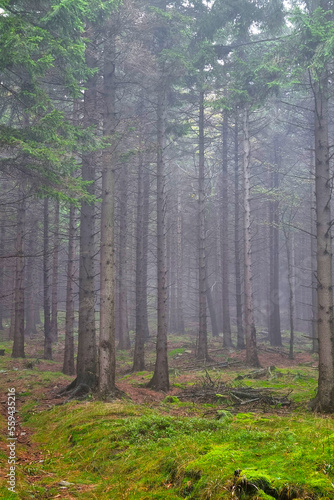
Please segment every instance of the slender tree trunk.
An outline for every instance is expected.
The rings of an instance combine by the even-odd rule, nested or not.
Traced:
[[[234,206],[235,225],[234,226],[234,242],[235,264],[236,301],[237,343],[237,349],[244,349],[245,345],[243,324],[242,311],[242,297],[241,274],[241,267],[240,262],[241,258],[240,241],[240,206],[239,195],[240,191],[239,184],[239,131],[238,114],[236,111],[234,135],[234,165],[235,169],[234,184],[235,191]]]
[[[122,167],[120,183],[120,234],[119,269],[119,340],[118,349],[130,349],[130,341],[128,323],[127,291],[127,217],[128,195],[128,169],[126,164]]]
[[[183,304],[183,257],[182,234],[182,205],[180,188],[178,185],[177,202],[177,329],[179,333],[184,334],[185,332]]]
[[[26,329],[25,327],[26,334],[30,336],[36,333],[36,312],[35,310],[38,304],[37,299],[38,286],[36,284],[37,279],[36,277],[37,271],[36,267],[37,259],[36,255],[38,246],[38,219],[36,215],[32,213],[32,218],[31,227],[28,244],[28,252],[29,256],[27,260],[26,287],[27,287],[26,294]]]
[[[54,234],[53,245],[53,252],[52,275],[51,305],[51,335],[53,343],[58,341],[58,318],[57,320],[58,312],[58,271],[59,249],[59,220],[60,210],[59,201],[57,200],[55,204]]]
[[[222,258],[222,290],[223,312],[223,345],[228,348],[232,347],[231,325],[230,316],[229,285],[229,236],[228,232],[229,216],[228,183],[228,122],[227,113],[223,113],[222,136],[222,160],[221,183],[221,236],[222,250],[221,254]]]
[[[3,256],[5,251],[5,239],[6,235],[5,218],[2,214],[0,225],[0,256]],[[0,262],[0,293],[4,296],[4,283],[5,263],[5,259],[1,257]],[[5,308],[4,306],[5,302],[5,297],[0,297],[0,330],[3,330],[3,323]]]
[[[290,329],[289,352],[289,358],[294,360],[294,299],[294,295],[293,272],[293,262],[291,252],[292,242],[289,237],[289,231],[284,228],[284,233],[285,241],[287,256],[288,278],[289,292],[289,313]]]
[[[50,305],[50,259],[49,236],[49,202],[48,198],[44,198],[44,232],[43,243],[44,241],[43,249],[44,253],[43,264],[43,295],[44,301],[43,305],[44,313],[44,359],[51,360],[52,358],[52,347],[51,328]]]
[[[14,340],[12,352],[12,358],[19,358],[17,357],[25,358],[24,345],[24,325],[25,321],[24,306],[24,269],[25,265],[24,250],[25,219],[25,201],[23,198],[19,203],[17,219],[16,255],[15,291],[15,317]],[[23,196],[22,191],[20,196]]]
[[[136,330],[133,367],[132,371],[140,371],[145,370],[145,358],[144,354],[145,334],[144,324],[145,318],[144,310],[145,306],[144,297],[144,258],[143,237],[144,223],[143,225],[144,209],[143,178],[143,157],[141,151],[139,156],[138,171],[137,210],[136,233],[136,316]]]
[[[199,114],[199,163],[198,186],[198,265],[199,273],[198,277],[199,295],[199,333],[196,358],[204,361],[208,360],[207,333],[206,289],[206,243],[205,220],[205,166],[204,157],[205,153],[204,132],[204,91],[200,91]]]
[[[331,186],[329,160],[328,127],[328,75],[325,69],[313,87],[315,99],[315,178],[317,237],[317,271],[318,293],[318,326],[319,348],[319,369],[318,392],[311,404],[314,410],[325,412],[334,412],[334,374],[333,351],[333,299],[332,276],[331,203]]]
[[[256,343],[256,332],[254,318],[253,291],[252,278],[252,257],[251,234],[251,222],[250,199],[250,153],[249,124],[249,110],[244,106],[243,115],[243,176],[244,208],[244,284],[245,306],[244,319],[245,325],[246,347],[246,363],[255,367],[259,366]]]
[[[115,390],[115,372],[116,368],[115,349],[115,286],[114,253],[114,185],[113,155],[112,148],[104,150],[103,161],[102,184],[101,242],[100,280],[100,333],[99,356],[99,390],[102,395],[112,394]],[[104,47],[104,134],[110,141],[114,133],[115,123],[115,56],[114,35],[110,32]]]
[[[219,336],[219,332],[218,327],[216,315],[214,304],[212,296],[212,291],[207,278],[206,283],[206,293],[207,303],[209,311],[211,323],[212,331],[212,335],[213,337],[217,337]]]
[[[280,165],[280,161],[277,141],[279,140],[274,137],[275,163],[275,170],[270,172],[270,187],[274,198],[269,205],[269,235],[270,257],[270,278],[269,309],[269,336],[271,345],[276,346],[282,346],[280,316],[279,289],[279,202],[278,198],[279,182],[279,176],[278,169]]]
[[[80,247],[79,270],[79,314],[78,337],[77,375],[76,384],[85,384],[94,389],[97,384],[97,356],[95,314],[95,285],[94,278],[95,272],[94,259],[96,251],[95,244],[95,229],[94,225],[95,211],[95,205],[82,200],[80,218]],[[95,73],[88,78],[84,98],[84,126],[97,125],[96,91],[97,77]],[[83,155],[82,164],[82,181],[88,181],[87,190],[90,195],[95,195],[95,173],[96,155],[93,151]],[[97,52],[96,44],[92,40],[86,50],[86,63],[89,68],[97,68],[96,56]],[[92,38],[92,29],[88,27],[87,35]]]
[[[314,169],[313,152],[311,152],[311,179],[310,188],[311,192],[310,194],[311,210],[310,217],[311,223],[310,227],[311,239],[311,267],[312,299],[311,325],[312,337],[312,352],[317,353],[319,349],[318,342],[318,333],[317,310],[318,305],[316,269],[317,241],[315,236],[316,232],[315,216],[316,212],[314,185],[314,180],[315,174]]]
[[[165,140],[165,111],[166,91],[164,77],[164,72],[162,69],[158,90],[157,117],[157,271],[158,275],[157,280],[158,319],[157,326],[157,339],[156,352],[157,354],[154,373],[149,386],[158,390],[169,391],[169,379],[167,349],[167,304],[166,239],[165,219],[166,213],[165,176],[164,154]]]
[[[75,269],[75,245],[76,225],[75,208],[72,204],[70,207],[69,222],[68,247],[67,279],[66,296],[66,308],[65,331],[65,343],[63,367],[63,373],[67,375],[75,375],[74,350],[74,291]]]

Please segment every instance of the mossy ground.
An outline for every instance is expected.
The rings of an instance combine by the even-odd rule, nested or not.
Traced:
[[[60,373],[61,352],[57,353],[53,362],[36,361],[36,357],[25,360],[12,360],[8,354],[0,358],[0,374],[3,388],[15,386],[18,398],[19,430],[23,430],[17,448],[17,491],[14,495],[6,489],[6,438],[5,403],[1,423],[0,459],[2,464],[0,498],[41,499],[45,498],[130,499],[244,499],[334,499],[334,425],[331,417],[315,415],[307,411],[307,401],[315,394],[317,374],[312,357],[300,358],[309,365],[294,366],[278,356],[276,360],[279,368],[263,379],[243,379],[241,384],[256,387],[270,387],[290,393],[294,403],[290,408],[262,408],[257,411],[249,411],[243,407],[224,409],[220,400],[210,404],[177,401],[178,392],[198,382],[205,372],[201,369],[188,371],[182,369],[188,359],[190,367],[194,362],[191,352],[192,336],[187,335],[181,338],[172,338],[170,359],[172,391],[169,397],[164,394],[158,394],[143,387],[151,375],[151,370],[134,374],[126,374],[126,368],[131,362],[131,354],[122,351],[122,358],[119,362],[118,384],[133,395],[134,402],[122,401],[103,403],[92,399],[83,402],[75,401],[65,403],[55,397],[57,391],[71,380]],[[250,370],[240,369],[210,370],[210,377],[218,377],[229,383]],[[148,354],[148,368],[155,355],[153,350]],[[221,351],[225,358],[233,357],[235,353]],[[9,353],[10,344],[6,342],[0,348],[5,347]],[[271,357],[267,364],[274,364]],[[217,348],[218,342],[210,347]]]

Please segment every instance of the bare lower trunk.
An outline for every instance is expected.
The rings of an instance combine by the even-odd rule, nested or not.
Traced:
[[[136,297],[136,328],[135,343],[133,367],[133,371],[141,371],[145,369],[144,345],[145,345],[145,315],[144,310],[145,306],[144,295],[144,256],[143,233],[144,202],[143,187],[143,159],[142,154],[140,154],[138,168],[138,180],[137,203],[136,239],[136,287],[135,291]]]
[[[24,267],[25,263],[24,252],[25,215],[25,199],[19,202],[17,221],[16,253],[15,293],[15,317],[14,340],[12,354],[12,358],[25,357],[24,346],[24,322],[25,318],[24,311]]]
[[[246,106],[243,111],[243,176],[244,208],[244,284],[245,306],[244,318],[246,342],[246,362],[251,366],[258,367],[259,363],[256,344],[256,332],[254,318],[253,291],[252,280],[252,257],[251,234],[251,222],[250,199],[250,151],[249,128],[249,113]]]
[[[241,266],[240,259],[241,261],[240,239],[240,216],[239,187],[239,138],[238,115],[236,110],[234,142],[234,164],[235,168],[234,185],[235,191],[234,206],[235,210],[234,241],[235,265],[236,295],[236,299],[237,345],[237,349],[244,349],[245,345],[243,324],[242,311],[242,298],[241,275]]]
[[[183,310],[183,276],[182,272],[183,268],[183,258],[182,235],[182,205],[180,187],[178,187],[177,202],[177,329],[179,333],[184,334],[185,330]]]
[[[26,334],[30,336],[36,333],[36,307],[38,307],[38,303],[37,299],[38,289],[37,283],[38,277],[37,268],[36,270],[37,259],[36,255],[38,246],[38,220],[37,216],[33,214],[32,219],[28,245],[28,252],[29,256],[27,259],[26,288],[26,329],[25,327]]]
[[[55,206],[54,232],[53,247],[52,277],[51,304],[51,335],[53,343],[58,341],[58,318],[57,320],[58,312],[58,271],[59,249],[59,212],[60,208],[59,206],[59,202],[57,199]]]
[[[80,249],[79,272],[79,314],[78,337],[77,376],[77,385],[83,383],[94,389],[97,384],[97,358],[95,316],[95,284],[94,280],[95,272],[94,260],[96,251],[94,241],[95,229],[94,225],[95,211],[94,204],[82,201],[80,216]],[[88,126],[93,124],[97,125],[96,90],[97,78],[95,74],[87,80],[84,98],[84,124]],[[86,190],[93,196],[95,192],[95,176],[96,154],[93,152],[84,154],[82,162],[82,179],[89,182]],[[93,68],[97,67],[95,43],[91,41],[86,51],[86,60],[88,67]],[[92,36],[90,27],[87,32]]]
[[[287,256],[288,276],[289,294],[289,315],[290,329],[289,352],[289,358],[292,359],[294,358],[294,299],[294,295],[293,272],[293,260],[291,254],[291,247],[293,243],[290,241],[289,234],[289,230],[284,229],[284,233],[285,241]]]
[[[275,152],[274,171],[271,171],[270,176],[270,188],[273,194],[274,198],[270,203],[269,208],[269,237],[270,259],[270,280],[269,303],[269,336],[271,345],[276,346],[282,346],[280,316],[279,287],[279,203],[278,199],[279,181],[279,175],[278,171],[280,164],[280,159],[279,146],[277,143],[278,139],[274,137],[274,148]]]
[[[43,302],[44,316],[44,359],[51,360],[52,358],[52,347],[51,328],[50,305],[50,259],[49,236],[49,201],[46,197],[44,200],[44,230],[43,239],[44,243],[43,248],[44,252],[43,263]]]
[[[69,223],[68,246],[67,282],[66,293],[66,308],[65,331],[65,347],[64,352],[63,373],[69,375],[75,375],[74,350],[74,291],[75,269],[75,239],[76,229],[75,208],[72,204],[70,208]]]
[[[319,368],[318,391],[316,396],[312,403],[314,409],[324,412],[334,412],[334,378],[333,347],[333,301],[332,278],[331,201],[331,186],[329,162],[328,123],[328,76],[327,71],[323,71],[318,81],[314,83],[315,109],[315,172],[316,180],[315,185],[316,203],[317,239],[317,271],[318,293],[318,327],[319,349]]]
[[[222,131],[222,160],[221,183],[221,238],[222,250],[221,254],[222,260],[222,285],[223,317],[223,345],[228,348],[232,347],[231,325],[230,318],[229,285],[229,236],[228,232],[229,216],[228,183],[228,147],[227,143],[228,135],[228,121],[227,114],[224,112]]]
[[[100,277],[100,332],[99,355],[99,392],[105,396],[115,391],[115,370],[116,366],[115,351],[115,282],[114,259],[114,189],[113,148],[109,148],[104,151],[103,159],[102,182],[101,232]],[[104,129],[104,134],[110,141],[114,133],[115,121],[115,85],[114,81],[115,71],[115,51],[113,34],[110,32],[104,48],[104,119],[103,123]]]
[[[198,276],[199,280],[198,284],[199,288],[199,332],[196,358],[204,361],[208,360],[207,333],[206,289],[206,243],[205,220],[205,166],[204,157],[205,153],[204,132],[204,91],[200,91],[199,116],[199,162],[198,185],[198,266],[199,272]]]
[[[128,323],[127,292],[127,217],[128,195],[127,184],[128,186],[128,175],[127,164],[122,167],[120,183],[120,234],[119,269],[119,309],[118,314],[119,322],[119,340],[118,349],[130,349],[130,341]]]
[[[149,386],[158,390],[169,391],[169,379],[167,349],[167,297],[166,264],[166,240],[165,217],[166,206],[165,185],[165,171],[164,158],[165,136],[165,108],[166,92],[164,79],[162,74],[158,90],[157,117],[157,271],[158,275],[157,280],[157,289],[158,311],[156,357],[155,370]]]

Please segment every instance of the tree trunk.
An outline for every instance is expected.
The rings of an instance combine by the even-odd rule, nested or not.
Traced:
[[[280,316],[279,289],[279,202],[278,198],[279,184],[279,174],[278,170],[280,165],[279,148],[277,143],[278,139],[274,137],[274,148],[275,154],[274,169],[270,173],[270,188],[274,199],[269,202],[269,236],[270,258],[270,280],[269,303],[269,334],[270,344],[274,346],[282,346]]]
[[[243,112],[243,178],[244,210],[244,284],[245,306],[244,319],[245,325],[246,347],[246,361],[248,365],[256,367],[260,366],[258,358],[256,343],[256,332],[254,318],[253,291],[252,278],[252,257],[251,234],[251,222],[250,199],[250,150],[249,127],[249,111],[245,105]]]
[[[287,256],[288,278],[289,292],[289,312],[290,330],[289,353],[289,358],[294,360],[294,300],[295,302],[294,295],[293,272],[293,260],[291,254],[291,247],[293,244],[289,237],[289,230],[284,229],[284,233],[285,241]]]
[[[164,77],[164,72],[162,71],[158,89],[157,118],[157,274],[157,289],[158,313],[156,354],[157,352],[154,374],[148,385],[156,390],[169,391],[169,379],[167,349],[167,297],[166,266],[166,243],[165,214],[166,210],[165,179],[164,150],[165,144],[165,111],[166,91]]]
[[[102,182],[101,235],[100,286],[100,333],[99,356],[99,391],[104,397],[115,392],[115,373],[116,369],[115,348],[115,282],[114,259],[114,191],[113,148],[110,147],[104,150],[103,159]],[[115,125],[115,53],[114,38],[110,28],[109,38],[105,41],[104,52],[104,111],[103,128],[104,135],[110,142],[114,133]]]
[[[144,250],[143,246],[144,214],[143,172],[143,156],[141,151],[139,155],[138,172],[137,208],[136,235],[136,318],[136,328],[135,343],[133,367],[132,371],[140,371],[145,370],[144,343],[145,343],[145,328],[144,326],[145,318],[144,307],[145,309],[144,292],[145,285],[144,282]]]
[[[331,183],[329,161],[328,126],[328,75],[325,69],[313,86],[315,101],[315,178],[317,237],[317,271],[318,293],[318,327],[319,349],[319,368],[318,391],[311,404],[313,409],[323,412],[334,412],[334,375],[333,352],[333,301],[332,278],[331,199]]]
[[[78,336],[77,377],[76,384],[85,384],[94,389],[97,383],[97,359],[95,313],[95,288],[94,277],[95,273],[94,259],[96,251],[94,241],[95,230],[94,226],[95,210],[94,204],[82,200],[80,218],[80,247],[79,270],[79,313]],[[97,126],[96,92],[97,78],[95,73],[88,78],[84,98],[84,126]],[[94,190],[96,155],[93,151],[83,154],[82,165],[82,181],[88,181],[87,190],[90,195],[94,195]],[[86,49],[86,62],[89,68],[97,68],[96,56],[97,52],[96,44],[92,41]],[[89,27],[87,35],[92,37],[92,31]]]
[[[75,245],[76,225],[75,208],[72,204],[70,207],[69,222],[68,247],[67,281],[66,294],[66,308],[65,331],[65,343],[63,367],[63,373],[67,375],[75,375],[74,350],[74,291],[75,269]]]
[[[24,306],[24,269],[25,265],[24,250],[25,220],[25,202],[24,197],[19,203],[17,219],[16,255],[15,291],[15,315],[14,340],[12,352],[12,358],[19,358],[17,357],[25,358],[24,345],[24,325],[25,321]],[[21,196],[25,196],[24,195],[21,191]]]
[[[38,307],[37,294],[38,296],[37,275],[37,256],[36,256],[38,245],[38,219],[36,215],[32,213],[32,219],[28,245],[28,252],[29,256],[27,260],[26,287],[27,287],[26,294],[26,329],[25,327],[26,334],[30,336],[36,333],[36,307]]]
[[[58,271],[59,249],[59,211],[60,213],[59,201],[57,200],[55,204],[54,234],[53,245],[53,252],[52,275],[51,305],[51,332],[52,342],[58,342],[58,322],[57,318],[58,312]]]
[[[228,183],[228,121],[227,114],[226,111],[223,115],[222,134],[222,159],[221,182],[221,239],[222,249],[221,253],[222,261],[222,294],[223,316],[223,345],[228,348],[232,347],[231,324],[230,320],[229,285],[229,236],[228,232],[229,216]]]
[[[5,295],[4,283],[5,263],[5,259],[1,257],[0,262],[0,292],[2,296],[0,299],[0,330],[3,330],[3,324],[5,308],[5,299],[4,295]],[[5,221],[5,217],[3,214],[1,218],[0,235],[0,256],[4,256],[5,248],[5,240],[6,232]]]
[[[310,195],[311,209],[310,218],[311,222],[310,226],[311,240],[311,267],[312,299],[311,323],[312,339],[312,352],[317,353],[319,349],[318,342],[318,333],[317,310],[318,304],[317,289],[316,266],[317,245],[316,234],[315,214],[316,214],[316,204],[314,188],[314,178],[315,174],[314,169],[313,152],[311,152],[311,166],[310,173],[311,171]]]
[[[234,137],[234,164],[235,168],[234,185],[235,190],[234,207],[235,211],[234,240],[235,266],[236,297],[237,345],[237,349],[245,349],[245,344],[242,311],[242,297],[241,274],[241,267],[240,262],[241,258],[240,241],[240,222],[239,181],[239,137],[238,114],[236,110]]]
[[[183,307],[183,272],[182,274],[183,266],[183,257],[182,234],[182,210],[181,191],[178,185],[177,200],[177,329],[178,333],[184,334],[185,332],[184,318]]]
[[[119,266],[119,340],[118,349],[130,349],[130,341],[128,323],[127,292],[127,217],[128,195],[128,168],[125,163],[122,167],[120,182],[120,231]]]
[[[44,228],[43,249],[44,253],[43,264],[43,298],[44,320],[44,359],[51,360],[52,358],[52,346],[51,329],[50,306],[50,259],[49,236],[49,202],[48,198],[44,198]]]
[[[200,360],[208,361],[207,332],[206,290],[206,242],[205,219],[205,164],[204,160],[205,154],[204,131],[204,91],[200,91],[199,114],[199,162],[198,185],[198,265],[199,273],[198,277],[199,295],[199,332],[196,358]]]

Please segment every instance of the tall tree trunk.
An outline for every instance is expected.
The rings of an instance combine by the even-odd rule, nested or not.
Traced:
[[[201,89],[199,99],[199,158],[198,189],[198,266],[199,272],[198,276],[199,298],[199,332],[196,358],[204,361],[208,360],[207,333],[206,289],[206,243],[205,220],[205,162],[204,123],[204,92]]]
[[[51,328],[50,305],[50,259],[49,236],[49,202],[48,198],[44,198],[44,222],[43,245],[44,256],[43,261],[43,298],[44,320],[44,359],[51,360],[52,358],[52,347]]]
[[[326,68],[313,85],[313,89],[315,100],[315,178],[317,237],[317,271],[318,293],[318,327],[319,349],[319,368],[318,393],[311,403],[314,410],[325,412],[334,412],[334,392],[333,333],[333,301],[332,278],[331,201],[331,177],[329,163],[328,124],[328,74]]]
[[[24,345],[24,324],[25,320],[24,307],[24,269],[25,265],[24,250],[25,218],[25,203],[24,194],[21,192],[23,199],[19,201],[17,220],[16,253],[15,293],[15,317],[14,340],[12,352],[12,357],[16,358],[20,357],[25,358]]]
[[[258,367],[259,363],[256,344],[256,333],[254,317],[253,291],[252,278],[252,257],[251,234],[251,222],[250,199],[250,155],[249,122],[249,112],[246,105],[243,111],[243,172],[244,216],[244,284],[245,306],[244,316],[246,343],[246,361],[248,365]]]
[[[104,152],[103,159],[102,184],[101,242],[100,280],[100,333],[99,356],[99,390],[102,395],[106,396],[115,392],[115,373],[116,369],[115,348],[115,282],[114,259],[114,188],[113,150],[110,146]],[[104,115],[103,124],[105,137],[110,141],[114,133],[115,125],[115,49],[112,28],[108,26],[108,38],[105,42],[104,51]]]
[[[312,301],[311,320],[312,342],[312,352],[317,353],[319,349],[318,342],[318,333],[317,310],[318,304],[317,289],[316,266],[317,245],[316,234],[315,213],[316,215],[316,204],[314,188],[314,178],[315,174],[314,169],[314,163],[313,152],[311,152],[311,169],[310,198],[311,206],[310,217],[311,249],[310,247],[311,255],[311,265]]]
[[[228,119],[226,111],[223,115],[222,134],[222,159],[221,182],[221,238],[222,250],[221,254],[222,260],[222,290],[223,312],[223,345],[228,348],[232,347],[231,325],[230,316],[229,285],[229,236],[228,232],[229,216],[228,183]]]
[[[36,307],[38,307],[37,294],[38,291],[37,280],[38,279],[36,266],[37,262],[38,234],[38,219],[36,214],[32,214],[32,218],[31,227],[28,244],[28,252],[29,256],[27,260],[26,287],[27,287],[26,294],[26,329],[25,327],[26,334],[30,336],[36,333]]]
[[[57,200],[55,204],[54,234],[53,245],[52,279],[51,302],[51,335],[53,343],[58,341],[58,280],[58,271],[59,249],[59,220],[60,210],[59,201]]]
[[[4,306],[5,304],[4,278],[5,270],[5,258],[0,258],[0,294],[2,295],[0,299],[0,330],[3,330],[3,324],[5,308]],[[5,226],[5,217],[3,213],[0,222],[0,256],[4,256],[5,248],[6,227]]]
[[[164,71],[162,70],[158,89],[157,116],[157,274],[157,292],[158,310],[156,356],[155,370],[152,378],[149,383],[149,386],[158,390],[169,391],[169,379],[167,349],[167,305],[166,238],[165,220],[166,212],[165,177],[164,152],[165,142],[165,117],[166,85],[164,75]]]
[[[235,169],[234,184],[235,191],[234,204],[234,215],[235,219],[234,230],[235,275],[236,291],[236,300],[237,344],[237,349],[244,349],[245,345],[242,312],[242,297],[241,274],[241,267],[240,262],[241,258],[240,241],[240,223],[239,180],[239,130],[238,113],[236,110],[234,136],[234,165]]]
[[[142,243],[143,247],[143,261],[142,265],[143,281],[143,286],[142,290],[143,296],[143,311],[142,309],[143,317],[142,321],[143,323],[143,330],[145,339],[148,339],[150,335],[149,331],[148,320],[148,253],[149,249],[148,246],[149,224],[149,210],[150,188],[150,173],[148,169],[144,167],[143,178],[143,233],[142,237],[143,239]]]
[[[122,168],[120,182],[120,238],[119,261],[119,339],[118,349],[130,349],[130,341],[128,323],[127,292],[127,218],[128,196],[128,169],[125,163]]]
[[[66,294],[66,307],[65,330],[65,346],[64,350],[63,373],[69,375],[75,375],[74,350],[74,291],[75,269],[75,245],[76,225],[75,208],[72,204],[70,207],[69,222],[68,245],[67,281]]]
[[[94,259],[96,251],[94,238],[95,232],[94,224],[95,212],[95,205],[82,200],[80,218],[80,246],[79,269],[79,314],[78,337],[77,375],[76,384],[84,383],[95,389],[97,382],[97,359],[95,313],[95,286],[94,277],[95,273]],[[94,74],[88,78],[84,98],[84,126],[98,125],[96,95],[97,76]],[[95,195],[95,173],[96,155],[93,151],[83,155],[82,164],[82,181],[88,181],[87,190],[90,195]],[[95,42],[91,41],[86,50],[86,62],[88,67],[92,69],[98,67],[96,58],[97,48]],[[89,26],[87,33],[88,37],[93,38],[92,30]]]
[[[136,238],[136,286],[135,290],[136,296],[136,330],[133,367],[132,371],[141,371],[145,369],[145,360],[144,353],[145,335],[144,322],[145,315],[144,310],[145,306],[144,297],[144,258],[143,237],[144,223],[143,225],[144,209],[143,176],[143,156],[141,151],[139,155],[138,172],[137,205]]]
[[[184,318],[183,305],[183,272],[182,274],[183,266],[183,257],[182,234],[182,210],[181,191],[178,185],[177,200],[177,329],[178,333],[184,334],[185,332]]]
[[[279,289],[279,202],[278,198],[279,182],[279,174],[278,170],[280,166],[280,158],[279,147],[277,143],[278,139],[274,136],[274,169],[270,173],[270,186],[272,193],[274,199],[270,201],[269,208],[269,235],[270,257],[270,280],[269,303],[269,337],[271,345],[276,346],[282,346],[280,316]]]
[[[289,229],[284,229],[284,233],[285,241],[287,256],[288,280],[289,292],[289,315],[290,329],[289,352],[289,358],[292,359],[294,358],[294,305],[295,297],[294,299],[293,266],[293,261],[291,249],[293,245],[293,240],[289,236]]]
[[[212,335],[213,337],[217,337],[219,336],[219,332],[218,327],[216,315],[214,304],[212,296],[212,291],[207,277],[206,284],[206,293],[207,303],[209,311],[211,323],[212,331]]]

